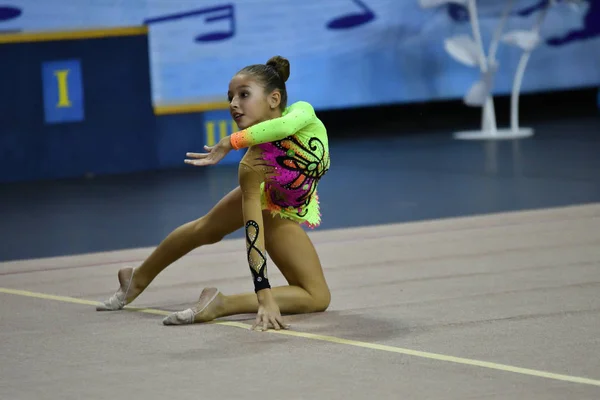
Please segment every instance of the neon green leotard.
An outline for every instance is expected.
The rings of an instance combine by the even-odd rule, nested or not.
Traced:
[[[257,145],[262,151],[264,161],[269,166],[274,168],[275,174],[262,184],[262,202],[263,208],[283,217],[290,218],[313,228],[320,224],[321,218],[317,188],[320,179],[329,170],[330,162],[327,132],[325,126],[317,117],[311,104],[300,100],[286,108],[280,117],[262,122],[243,130],[233,133],[230,141],[235,150]]]

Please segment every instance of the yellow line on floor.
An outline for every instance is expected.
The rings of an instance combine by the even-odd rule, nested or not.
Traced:
[[[556,380],[589,385],[600,386],[600,380],[566,375],[496,363],[426,352],[391,346],[359,341],[345,339],[336,337],[289,330],[283,330],[279,331],[269,330],[268,333],[285,335],[333,343],[413,356],[422,358],[490,369]],[[96,306],[99,302],[63,296],[4,288],[0,288],[0,293],[16,295],[48,300],[52,300],[70,303]],[[126,307],[125,310],[159,315],[169,315],[169,311],[145,308]],[[222,321],[215,321],[210,324],[230,326],[245,329],[250,329],[251,325],[238,322]]]
[[[48,294],[27,291],[23,290],[19,290],[4,288],[0,288],[0,293],[10,294],[31,297],[48,300],[52,300],[85,305],[95,305],[99,304],[98,302],[70,297],[60,296]]]

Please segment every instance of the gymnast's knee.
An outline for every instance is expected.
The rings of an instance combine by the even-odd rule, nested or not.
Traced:
[[[331,300],[331,295],[328,289],[326,293],[326,294],[321,295],[320,297],[316,299],[316,303],[315,306],[316,312],[322,312],[326,311],[329,307]]]
[[[331,300],[331,295],[329,290],[326,286],[325,288],[319,290],[311,293],[313,299],[312,312],[323,312],[327,310],[330,304]]]

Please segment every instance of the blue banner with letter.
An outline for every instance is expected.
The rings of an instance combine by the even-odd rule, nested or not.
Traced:
[[[158,155],[175,152],[168,138],[174,136],[173,131],[157,132],[156,119],[150,101],[151,95],[148,53],[148,39],[145,33],[138,35],[115,36],[100,38],[76,38],[60,40],[37,40],[0,44],[0,85],[3,94],[0,98],[0,182],[49,179],[140,171],[171,165],[162,163]],[[190,136],[190,129],[184,134],[191,139],[179,151],[176,165],[182,165],[187,150],[202,148],[202,135]],[[161,148],[162,154],[156,149],[159,137]]]
[[[63,61],[44,62],[42,65],[42,73],[45,121],[49,123],[72,122],[80,121],[84,119],[84,103],[80,61],[78,60],[67,60]]]
[[[247,64],[260,63],[279,53],[291,61],[290,101],[307,100],[318,109],[461,98],[478,78],[479,71],[456,62],[446,51],[444,44],[448,37],[473,34],[467,7],[443,0],[430,0],[438,6],[430,8],[421,7],[426,0],[206,0],[191,1],[131,0],[125,2],[82,0],[75,3],[70,0],[11,0],[0,8],[0,31],[65,30],[147,24],[149,28],[152,98],[154,105],[189,104],[224,100],[230,77]],[[521,89],[526,92],[600,85],[600,1],[581,0],[576,7],[559,0],[546,10],[549,0],[515,0],[503,28],[505,32],[530,31],[544,13],[544,20],[539,33],[539,43],[531,54]],[[494,93],[510,93],[523,49],[501,42],[495,55],[499,68],[494,78]],[[478,19],[485,50],[501,21],[506,0],[477,0]]]

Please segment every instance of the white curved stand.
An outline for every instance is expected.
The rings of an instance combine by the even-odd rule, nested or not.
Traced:
[[[522,49],[523,53],[519,61],[513,84],[511,96],[511,130],[516,131],[523,130],[519,126],[519,100],[520,90],[526,67],[532,51],[537,47],[541,39],[539,34],[541,26],[550,6],[554,4],[554,0],[548,2],[546,6],[539,15],[535,25],[531,31],[516,31],[507,33],[502,40],[506,43],[513,45]]]
[[[533,135],[533,129],[529,128],[519,128],[518,130],[506,129],[500,129],[493,131],[476,130],[470,131],[463,131],[454,133],[453,137],[456,139],[465,140],[505,140],[526,138]]]
[[[463,100],[467,106],[478,107],[482,108],[481,130],[457,132],[452,137],[461,140],[502,140],[527,138],[534,134],[533,128],[519,128],[519,94],[526,66],[531,53],[540,41],[539,30],[548,9],[557,0],[550,0],[541,13],[533,29],[529,31],[513,31],[502,36],[502,32],[512,9],[514,0],[507,0],[502,17],[494,33],[487,58],[483,47],[477,13],[476,0],[419,0],[422,7],[427,8],[435,7],[450,3],[456,3],[468,8],[473,36],[459,35],[446,39],[445,48],[449,55],[457,61],[467,66],[479,68],[481,77],[469,90]],[[514,79],[511,97],[511,127],[506,129],[498,129],[496,125],[496,118],[493,97],[493,82],[498,66],[495,56],[500,41],[521,48],[523,52]]]

